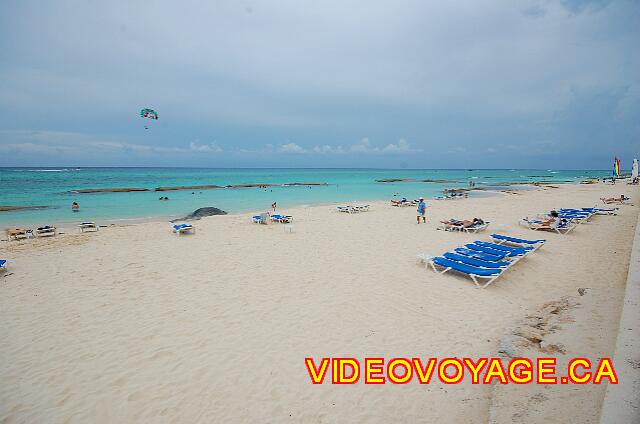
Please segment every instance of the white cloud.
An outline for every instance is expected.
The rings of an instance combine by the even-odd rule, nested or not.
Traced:
[[[200,140],[196,139],[190,143],[189,147],[191,151],[197,152],[220,153],[224,150],[214,142],[208,144],[204,144],[200,143]]]
[[[314,147],[313,150],[315,153],[326,154],[343,154],[347,152],[343,147],[339,145],[334,147],[334,146],[329,145],[325,144],[326,145],[319,145]]]
[[[327,155],[338,154],[390,154],[416,152],[420,150],[411,149],[408,142],[404,139],[400,139],[395,143],[390,143],[382,147],[373,145],[369,139],[365,137],[358,142],[349,146],[323,144],[325,145],[317,145],[309,149],[306,149],[295,143],[290,143],[279,145],[277,151],[283,153],[290,153],[305,154],[310,153]]]
[[[410,152],[411,150],[407,141],[403,139],[399,139],[397,143],[393,144],[393,143],[389,144],[382,149],[383,152],[387,152],[400,153]]]
[[[281,145],[278,147],[278,151],[282,153],[297,153],[295,154],[307,153],[308,151],[302,148],[302,147],[295,143],[286,143],[288,144]]]

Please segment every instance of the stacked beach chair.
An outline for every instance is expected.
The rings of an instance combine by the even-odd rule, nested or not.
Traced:
[[[546,240],[529,240],[497,234],[492,234],[492,242],[478,240],[435,257],[418,256],[422,260],[436,272],[442,274],[452,271],[468,276],[477,287],[484,288],[492,283],[523,258],[535,251],[544,244]]]

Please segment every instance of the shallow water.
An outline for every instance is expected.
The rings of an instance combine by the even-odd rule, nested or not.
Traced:
[[[277,201],[279,208],[320,203],[381,200],[404,196],[410,198],[439,196],[445,188],[468,187],[470,180],[478,187],[505,188],[504,183],[545,181],[562,182],[577,182],[587,178],[608,176],[610,171],[498,170],[418,170],[396,169],[204,169],[182,168],[0,168],[0,205],[42,205],[48,209],[0,212],[0,226],[91,220],[135,219],[184,215],[200,207],[214,206],[230,212],[263,211],[269,209],[272,202]],[[86,194],[71,193],[75,189],[127,187],[153,188],[162,186],[263,184],[285,184],[294,182],[327,183],[327,186],[307,186],[195,190],[155,192],[100,193]],[[398,178],[446,180],[453,182],[442,183],[408,182],[380,183],[374,180]],[[74,200],[82,206],[80,212],[75,213],[69,208]],[[168,196],[170,201],[158,201],[161,196]],[[509,189],[523,189],[517,186]]]

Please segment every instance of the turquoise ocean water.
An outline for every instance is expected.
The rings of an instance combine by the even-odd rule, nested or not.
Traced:
[[[444,188],[467,187],[472,180],[480,187],[495,187],[505,183],[545,181],[564,182],[578,182],[586,178],[610,176],[610,171],[498,170],[419,170],[397,169],[202,169],[180,168],[0,168],[0,206],[35,205],[48,207],[48,209],[0,212],[0,227],[29,224],[42,225],[63,222],[141,219],[182,216],[200,207],[214,206],[230,212],[258,212],[268,210],[273,201],[277,201],[280,209],[294,206],[340,202],[384,200],[399,196],[414,198],[421,196],[428,198],[441,195]],[[154,188],[159,186],[265,184],[284,184],[296,182],[327,183],[327,186],[297,186],[283,187],[194,190],[180,191],[78,194],[70,192],[75,189],[126,187]],[[397,178],[431,179],[456,181],[445,183],[404,182],[390,183],[377,183],[375,179],[392,179]],[[80,204],[81,212],[73,213],[69,207],[74,200]],[[170,201],[158,201],[160,196],[168,196]]]

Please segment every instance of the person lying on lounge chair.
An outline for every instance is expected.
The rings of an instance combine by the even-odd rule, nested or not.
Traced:
[[[484,221],[479,218],[473,218],[473,220],[464,220],[460,221],[460,220],[451,219],[447,221],[440,221],[448,228],[468,228],[483,225]]]
[[[601,199],[605,204],[616,203],[622,203],[627,200],[629,200],[629,198],[628,198],[623,195],[619,196],[621,197],[607,198],[601,198]]]
[[[395,205],[401,205],[406,203],[409,201],[404,197],[400,200],[391,200],[391,203]]]

